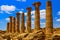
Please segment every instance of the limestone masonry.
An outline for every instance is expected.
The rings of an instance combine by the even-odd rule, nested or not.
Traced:
[[[8,17],[10,18],[10,22],[7,23],[7,27],[6,31],[4,31],[0,30],[0,40],[60,40],[60,28],[53,28],[53,23],[52,10],[52,2],[49,0],[46,2],[46,27],[44,28],[40,28],[40,6],[43,5],[39,2],[36,2],[32,4],[34,6],[35,10],[34,16],[35,14],[34,19],[35,17],[34,24],[34,29],[30,28],[32,27],[31,24],[31,13],[32,9],[33,8],[29,7],[26,8],[27,12],[26,26],[25,27],[24,15],[25,17],[24,13],[21,13],[17,12],[16,14],[16,18],[12,16]]]

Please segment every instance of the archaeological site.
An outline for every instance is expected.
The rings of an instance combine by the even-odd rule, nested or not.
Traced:
[[[26,9],[27,10],[27,19],[26,19],[26,26],[25,25],[24,17],[25,15],[24,15],[24,12],[23,13],[20,13],[18,12],[16,13],[16,17],[10,16],[9,18],[10,18],[10,21],[7,23],[7,27],[5,31],[0,30],[0,40],[60,40],[60,28],[53,28],[53,17],[52,17],[52,2],[50,0],[46,2],[46,25],[45,28],[42,28],[40,27],[41,25],[40,25],[40,7],[43,4],[39,2],[34,2],[34,3],[32,3],[32,6],[34,6],[35,10],[34,16],[35,18],[34,18],[34,29],[33,30],[31,25],[31,10],[32,10],[32,7],[28,7]],[[20,16],[22,16],[20,17]],[[22,15],[21,14],[22,14]],[[21,20],[21,21],[20,21]]]

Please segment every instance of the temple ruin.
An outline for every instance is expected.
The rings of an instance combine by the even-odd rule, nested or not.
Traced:
[[[34,23],[34,29],[30,28],[32,27],[31,24],[31,15],[32,7],[28,7],[26,8],[27,12],[26,26],[25,27],[24,15],[25,17],[24,12],[22,13],[17,12],[16,14],[16,18],[12,16],[8,17],[10,18],[10,22],[7,23],[7,28],[6,32],[0,31],[0,33],[3,33],[1,34],[0,35],[1,35],[0,38],[0,39],[4,40],[2,39],[11,40],[60,40],[60,28],[53,28],[53,23],[52,10],[52,2],[49,0],[46,2],[46,27],[44,28],[40,28],[40,6],[43,5],[39,2],[35,2],[32,4],[35,8],[35,14],[34,12],[35,17],[34,15],[35,18]],[[20,21],[20,19],[21,19],[21,20]]]

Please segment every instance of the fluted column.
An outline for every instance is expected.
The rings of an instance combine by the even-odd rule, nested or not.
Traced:
[[[12,33],[16,32],[15,31],[15,18],[13,16],[12,21]]]
[[[9,21],[9,23],[9,34],[10,32],[11,26]]]
[[[34,30],[40,30],[40,9],[39,8],[41,4],[40,2],[37,2],[33,3],[33,4],[35,8],[35,16],[34,27],[35,25]]]
[[[9,33],[9,21],[7,24],[7,28],[6,32]]]
[[[47,1],[46,6],[46,40],[49,40],[47,38],[51,37],[51,36],[53,33],[53,24],[52,13],[52,6],[51,1]]]
[[[22,13],[22,15],[21,19],[22,17],[21,22],[20,33],[24,33],[25,32],[25,28],[24,19],[24,13]]]
[[[27,7],[27,21],[26,32],[29,33],[31,32],[31,10],[32,8],[31,7]]]
[[[12,33],[12,18],[14,17],[10,16],[10,22],[9,27],[10,25],[9,29],[10,27],[10,33]]]
[[[20,30],[20,13],[18,12],[17,11],[16,16],[15,28],[16,33],[20,32],[19,28]]]

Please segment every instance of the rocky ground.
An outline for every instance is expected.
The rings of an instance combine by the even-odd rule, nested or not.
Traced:
[[[12,40],[10,39],[15,40],[44,40],[45,36],[43,32],[39,30],[40,31],[38,31],[31,33],[21,33],[23,34],[16,33],[18,34],[14,33],[16,34],[12,34],[10,33],[11,34],[6,33],[4,34],[0,34],[0,40]]]

